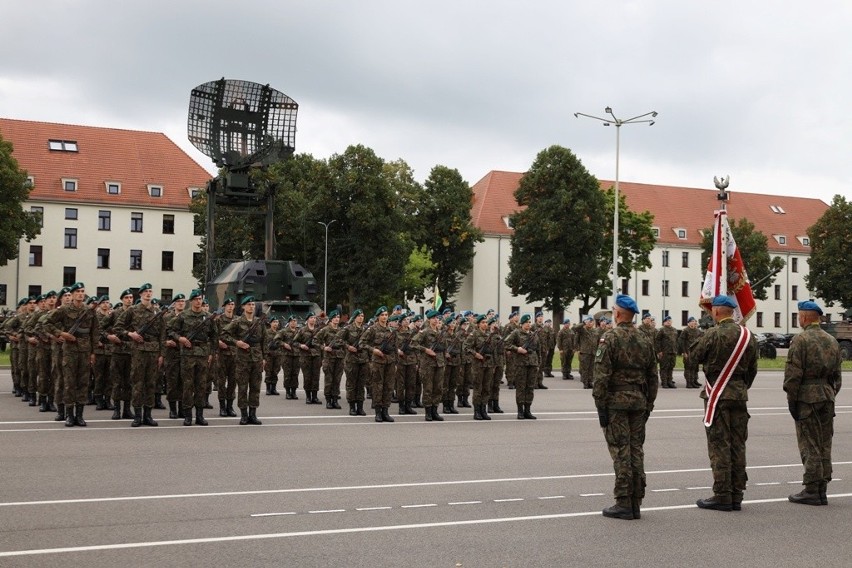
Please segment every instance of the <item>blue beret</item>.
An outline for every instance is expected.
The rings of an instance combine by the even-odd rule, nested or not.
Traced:
[[[616,298],[615,304],[620,308],[632,311],[634,314],[640,311],[635,301],[632,297],[623,294],[619,294]]]
[[[583,322],[593,321],[595,319],[591,316],[587,315],[583,317]]]
[[[431,319],[437,317],[438,317],[439,313],[435,310],[431,309],[426,311],[425,315],[425,319]]]
[[[690,316],[687,321],[687,323],[688,323],[692,322],[697,321],[695,317]]]
[[[203,291],[200,289],[195,289],[190,292],[188,299],[191,300],[195,299],[197,297],[203,297]]]
[[[535,314],[535,318],[543,317],[543,313],[541,312],[536,312]]]
[[[145,283],[141,285],[138,290],[140,293],[147,290],[151,290],[152,289],[152,285],[149,283]]]
[[[570,318],[566,318],[563,320],[563,324],[569,324],[571,322]]]
[[[467,317],[474,314],[473,313],[471,310],[465,310],[461,313],[463,317]]]
[[[254,302],[255,300],[253,296],[249,295],[249,296],[244,297],[241,301],[240,305],[243,306],[251,302]]]
[[[512,318],[517,316],[520,314],[516,311],[512,311],[514,312],[511,312],[509,317]]]
[[[720,295],[715,297],[712,301],[712,306],[717,306],[728,307],[734,309],[738,308],[736,302],[729,296],[724,295]]]
[[[395,305],[393,309],[393,311],[402,310],[402,306],[400,305]]]
[[[664,324],[667,321],[671,321],[672,319],[672,317],[670,316],[666,316],[663,320]]]
[[[823,311],[817,303],[809,299],[810,300],[798,302],[798,311],[812,311],[816,312],[820,315],[823,315]]]
[[[355,309],[352,313],[351,315],[351,319],[355,319],[358,315],[362,315],[363,314],[363,310],[359,309]]]
[[[235,304],[234,298],[226,297],[222,303],[222,307],[226,306],[230,304]]]
[[[378,317],[380,314],[388,312],[388,308],[385,305],[378,307],[374,315],[374,317]]]
[[[178,301],[181,300],[186,300],[186,296],[184,294],[180,293],[179,293],[172,298],[172,302]]]
[[[532,319],[531,318],[530,314],[525,314],[521,317],[520,322],[522,324],[523,324],[530,321]]]
[[[74,292],[81,289],[84,289],[85,287],[84,283],[78,281],[73,284],[69,287],[69,292]]]
[[[451,309],[449,308],[445,308],[441,313],[441,315],[445,315],[446,314],[451,313]]]

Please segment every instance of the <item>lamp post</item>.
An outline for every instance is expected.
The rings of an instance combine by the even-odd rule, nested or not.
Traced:
[[[328,234],[329,226],[337,220],[332,220],[328,222],[317,222],[325,227],[325,244],[324,267],[324,285],[323,312],[327,313],[327,301],[328,261]]]
[[[618,294],[618,243],[619,239],[618,235],[619,225],[619,171],[620,149],[620,126],[627,124],[646,123],[650,126],[656,122],[652,119],[657,116],[657,112],[653,111],[624,120],[617,118],[613,113],[611,107],[606,107],[604,112],[612,118],[599,117],[578,112],[573,114],[576,118],[585,117],[600,121],[605,126],[615,125],[616,129],[616,161],[614,195],[613,245],[613,306],[615,306],[615,301]]]

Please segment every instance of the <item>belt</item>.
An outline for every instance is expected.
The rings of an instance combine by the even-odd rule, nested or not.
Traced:
[[[818,378],[816,379],[803,379],[800,384],[802,385],[811,384],[827,385],[828,383],[824,379]]]
[[[635,384],[619,384],[617,385],[612,385],[608,387],[608,392],[624,392],[633,391],[642,392],[642,386]]]

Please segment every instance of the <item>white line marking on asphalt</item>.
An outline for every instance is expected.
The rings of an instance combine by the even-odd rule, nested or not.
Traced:
[[[449,505],[467,505],[480,504],[483,502],[481,501],[467,501],[463,502],[451,502],[447,504]]]
[[[521,498],[507,498],[503,499],[496,499],[492,500],[496,503],[509,502],[523,501],[525,499]]]
[[[756,486],[768,486],[781,485],[781,482],[764,482],[760,483],[755,483]]]
[[[801,484],[801,481],[799,480],[795,480],[797,481],[788,481],[787,484],[792,484],[794,485]]]
[[[277,513],[268,513],[252,514],[251,517],[265,517],[276,516],[295,515],[298,513],[294,512],[279,512]]]
[[[333,513],[337,513],[344,512],[347,510],[343,509],[335,509],[331,510],[312,510],[307,512],[310,514],[316,514]]]
[[[709,486],[700,486],[698,487],[688,487],[685,489],[690,490],[709,490],[713,488]]]
[[[566,496],[558,495],[556,496],[547,496],[539,497],[538,499],[542,500],[559,499],[564,499],[565,497]]]
[[[404,509],[411,508],[418,508],[431,507],[435,507],[438,505],[434,503],[429,503],[431,504],[419,504],[407,505],[403,505],[400,507]]]
[[[113,544],[7,551],[0,552],[0,557],[11,557],[126,549],[227,542],[262,540],[329,535],[423,529],[427,528],[463,526],[559,519],[600,516],[600,510],[541,515],[450,521],[397,525],[355,527],[306,531],[241,535],[175,540],[120,543]],[[694,504],[677,505],[643,508],[643,513],[689,509],[698,510]],[[743,501],[744,505],[788,502],[788,497]],[[829,495],[830,499],[852,497],[852,493]]]
[[[580,494],[581,497],[602,496],[604,495],[604,493],[586,493],[584,494]]]
[[[121,497],[83,498],[76,499],[4,502],[0,502],[0,507],[46,505],[117,502],[168,499],[205,498],[214,497],[303,493],[420,487],[434,486],[469,485],[538,481],[549,481],[614,477],[614,472],[602,473],[578,474],[508,478],[495,478],[463,480],[367,485],[258,490],[229,491],[202,493],[125,496]],[[687,468],[681,469],[647,471],[645,475],[650,475],[709,472],[711,468]],[[801,463],[757,466],[748,466],[746,470],[789,468],[802,468]],[[852,461],[833,462],[834,467],[852,465]]]
[[[393,508],[389,506],[381,506],[379,507],[374,507],[356,508],[356,511],[370,511],[385,510],[389,510]]]
[[[660,489],[653,489],[650,491],[655,492],[671,492],[678,491],[681,489],[677,488],[664,488]]]

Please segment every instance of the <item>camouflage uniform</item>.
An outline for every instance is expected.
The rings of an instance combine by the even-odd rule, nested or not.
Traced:
[[[275,334],[275,340],[281,345],[282,349],[281,365],[282,369],[283,383],[285,390],[285,398],[292,400],[298,400],[297,391],[299,384],[299,371],[300,373],[298,348],[294,344],[294,340],[297,333],[297,329],[290,329],[289,322]]]
[[[553,377],[552,370],[552,363],[555,352],[556,340],[556,332],[552,326],[552,324],[545,323],[542,330],[544,334],[543,340],[542,363],[542,373],[544,377]]]
[[[370,354],[371,379],[372,383],[371,389],[377,422],[386,421],[390,422],[394,421],[388,414],[395,376],[395,365],[397,357],[397,350],[396,331],[389,326],[376,323],[366,330],[360,337],[359,348]],[[380,355],[373,350],[380,350]]]
[[[514,352],[506,348],[505,355],[506,358],[505,373],[508,389],[515,389],[515,378],[517,374],[517,358]],[[501,333],[504,340],[504,345],[508,347],[505,343],[506,338],[508,338],[511,333],[520,327],[517,322],[510,321],[502,328]]]
[[[300,366],[303,377],[303,384],[306,395],[306,404],[319,404],[317,397],[319,386],[319,379],[322,361],[321,357],[320,346],[316,339],[316,336],[320,330],[318,326],[312,328],[306,325],[297,332],[294,341],[299,349],[299,358]]]
[[[654,340],[654,347],[659,360],[659,371],[662,388],[677,388],[673,381],[673,370],[675,365],[677,353],[677,330],[673,327],[664,323],[662,327],[656,332]]]
[[[130,383],[131,363],[131,348],[129,343],[121,340],[116,336],[118,343],[111,341],[107,344],[107,349],[110,353],[110,364],[109,373],[111,380],[112,390],[110,394],[114,405],[114,412],[111,418],[115,420],[123,418],[132,420],[131,403],[131,387]],[[102,322],[102,332],[106,335],[114,335],[115,322],[126,308],[122,304],[109,314]],[[124,401],[124,410],[122,413],[121,406]]]
[[[184,426],[192,425],[192,406],[196,409],[196,424],[207,425],[203,415],[208,381],[208,371],[212,358],[212,354],[218,346],[218,337],[215,323],[212,317],[202,310],[196,311],[191,308],[184,310],[168,322],[168,335],[180,348],[180,374],[182,386],[181,399],[184,412]],[[192,346],[188,347],[180,342],[181,337],[187,339]]]
[[[34,330],[39,339],[39,344],[36,350],[37,378],[37,388],[39,395],[39,412],[48,412],[48,406],[52,404],[54,388],[53,374],[51,354],[52,346],[55,340],[45,329],[45,325],[50,311],[44,311],[35,325]]]
[[[339,326],[329,323],[318,332],[315,339],[322,347],[322,368],[324,380],[324,396],[326,400],[326,407],[330,409],[340,409],[339,401],[340,397],[340,384],[344,369],[345,350],[343,342],[337,338],[340,331]],[[326,350],[327,346],[331,351]]]
[[[827,484],[832,478],[832,467],[831,452],[833,433],[833,420],[835,413],[835,396],[841,388],[841,367],[842,357],[836,339],[827,333],[816,322],[809,325],[791,341],[786,364],[783,387],[795,419],[795,427],[798,445],[804,467],[803,482],[806,493],[817,494],[827,505]]]
[[[594,368],[595,352],[599,336],[599,330],[595,327],[588,327],[583,323],[578,323],[573,328],[579,353],[580,367],[580,375],[584,388],[591,389],[594,378]]]
[[[469,334],[464,343],[464,350],[472,358],[474,420],[490,420],[486,407],[491,398],[492,383],[495,365],[494,354],[497,347],[495,339],[499,337],[499,333],[492,333],[487,330],[483,331],[478,323],[476,328]]]
[[[490,331],[493,337],[494,349],[494,367],[491,382],[491,386],[490,401],[488,407],[488,412],[503,413],[499,405],[500,393],[500,386],[502,382],[504,366],[506,357],[506,352],[504,348],[504,342],[499,324],[494,323]]]
[[[267,350],[265,368],[265,377],[264,382],[266,385],[266,394],[277,396],[281,393],[277,392],[278,375],[282,367],[282,361],[284,354],[282,351],[280,339],[277,339],[277,335],[280,328],[276,329],[274,324],[271,321],[267,332],[270,339],[267,345]]]
[[[122,311],[116,322],[113,333],[121,339],[131,343],[131,403],[135,410],[133,426],[144,424],[153,426],[158,425],[151,416],[160,377],[159,365],[164,349],[166,328],[161,315],[151,304],[140,303]],[[142,341],[131,340],[129,334],[135,332],[142,336]]]
[[[36,329],[36,326],[44,311],[36,308],[28,317],[23,325],[23,329],[26,336],[28,344],[26,361],[24,362],[27,379],[27,391],[29,394],[29,406],[36,406],[37,402],[38,383],[38,370],[37,357],[41,340]],[[64,390],[61,396],[65,396]]]
[[[459,407],[471,407],[469,400],[471,390],[473,387],[473,378],[472,357],[466,350],[462,350],[460,377],[457,383],[456,394]],[[458,332],[463,337],[462,341],[463,345],[472,332],[473,324],[465,326],[460,326]],[[502,368],[501,370],[501,378],[502,376]]]
[[[689,351],[691,347],[703,334],[703,330],[697,327],[693,328],[688,326],[681,331],[678,350],[684,357],[684,376],[687,388],[698,388],[701,386],[699,382],[698,371],[699,366],[689,355]]]
[[[365,387],[365,383],[368,375],[369,356],[368,352],[360,347],[360,340],[365,330],[365,326],[351,322],[338,332],[338,338],[342,340],[346,347],[346,354],[344,360],[344,369],[346,376],[345,390],[347,402],[350,406],[350,416],[354,412],[358,415],[364,415],[363,407]]]
[[[222,330],[221,338],[227,345],[236,347],[236,341],[243,341],[249,345],[248,349],[236,348],[235,373],[238,393],[237,404],[241,412],[240,424],[260,424],[256,417],[256,410],[259,406],[263,362],[265,358],[268,339],[266,326],[260,317],[253,317],[250,321],[244,314],[226,325]]]
[[[613,462],[615,474],[614,494],[617,505],[632,510],[635,517],[645,495],[646,477],[644,467],[644,447],[646,422],[653,408],[658,388],[656,377],[656,359],[652,342],[630,322],[621,322],[617,326],[603,334],[595,354],[593,397],[599,413],[603,412],[608,418],[604,434]]]
[[[236,375],[236,348],[221,341],[222,330],[234,320],[233,316],[228,316],[223,313],[216,320],[217,340],[216,361],[215,367],[216,371],[217,390],[220,408],[220,416],[235,416],[233,405],[236,395],[237,380]]]
[[[746,445],[749,416],[747,410],[748,390],[754,381],[757,371],[757,345],[753,335],[718,402],[714,421],[706,430],[709,457],[714,479],[713,490],[716,503],[738,507],[742,500],[748,477],[746,471]],[[706,331],[689,353],[697,364],[702,364],[708,386],[714,384],[733,351],[740,334],[741,327],[730,318],[724,318],[714,327]],[[700,395],[706,405],[707,393],[703,388]]]
[[[443,381],[442,393],[443,413],[458,414],[454,406],[456,393],[459,385],[464,380],[462,362],[463,354],[464,335],[454,324],[452,330],[448,332],[447,345],[447,355]]]
[[[23,310],[19,307],[18,311],[12,316],[6,319],[3,324],[2,329],[5,336],[9,339],[10,344],[10,364],[13,383],[13,392],[15,397],[21,397],[20,376],[18,365],[19,348],[18,333],[20,326],[20,316]]]
[[[95,362],[93,367],[94,383],[93,392],[97,406],[95,410],[113,410],[113,406],[110,402],[112,391],[112,384],[110,372],[111,354],[107,347],[104,331],[109,319],[109,314],[100,310],[96,310],[100,333],[94,350],[95,356]]]
[[[412,407],[415,397],[415,390],[417,371],[417,361],[416,354],[411,345],[411,341],[414,335],[414,328],[409,325],[404,328],[400,327],[397,332],[398,345],[400,353],[397,364],[397,397],[400,405],[399,414],[418,414]]]
[[[436,420],[443,421],[437,411],[437,404],[442,402],[443,376],[446,365],[446,353],[447,347],[446,334],[426,324],[415,336],[412,341],[412,345],[418,352],[418,371],[423,389],[423,404],[426,409],[426,421]],[[434,357],[426,353],[426,349],[430,349],[435,353]]]
[[[516,394],[516,403],[518,407],[518,419],[532,419],[536,418],[531,414],[531,406],[534,396],[534,389],[539,375],[539,339],[536,332],[524,330],[522,326],[512,332],[505,340],[506,349],[512,352],[516,362],[516,376],[515,380]],[[522,354],[518,352],[518,348],[524,348],[528,353]]]
[[[165,389],[162,384],[158,384],[157,395],[165,391],[167,401],[171,404],[181,403],[183,399],[183,383],[181,373],[181,353],[180,346],[169,336],[167,331],[167,340],[164,349],[164,358],[163,369]],[[164,323],[168,331],[174,319],[181,314],[169,311],[163,317]],[[182,416],[180,411],[177,416]],[[191,407],[187,409],[191,411]]]
[[[564,380],[574,380],[572,370],[575,346],[575,334],[570,325],[566,324],[558,331],[556,339],[556,346],[560,353],[560,359],[562,374]]]

